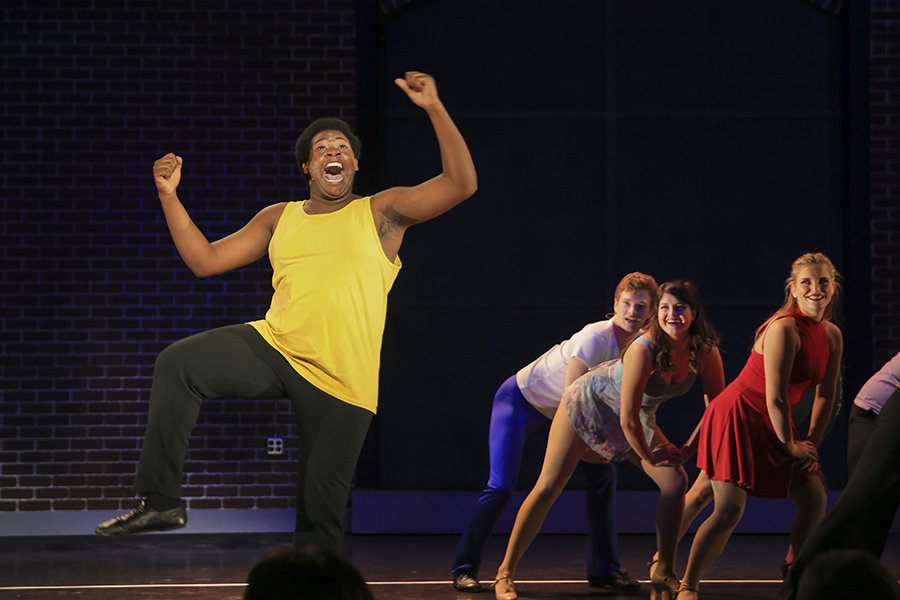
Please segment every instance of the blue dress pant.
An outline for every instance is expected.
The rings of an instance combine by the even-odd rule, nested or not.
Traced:
[[[477,576],[486,542],[503,510],[510,500],[520,467],[526,436],[532,434],[548,435],[550,421],[527,402],[517,384],[514,375],[501,385],[494,396],[489,434],[490,472],[488,483],[474,506],[474,512],[459,544],[452,569],[453,576],[465,572]],[[616,488],[616,470],[612,464],[596,464],[580,463],[578,467],[586,483],[586,507],[589,526],[589,539],[587,577],[599,577],[619,569],[613,496]]]

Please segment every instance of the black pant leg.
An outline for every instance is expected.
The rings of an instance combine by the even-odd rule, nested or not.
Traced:
[[[871,435],[875,428],[877,420],[877,414],[872,411],[863,409],[853,403],[850,409],[848,424],[847,460],[849,476],[852,476],[857,466],[861,454],[868,442]]]
[[[360,452],[373,416],[372,412],[329,396],[300,377],[288,384],[288,393],[294,405],[297,417],[299,441],[298,462],[298,501],[294,545],[299,548],[312,544],[321,545],[339,552],[343,542],[343,521],[352,479]]]
[[[135,488],[140,495],[159,494],[172,498],[180,498],[184,464],[187,454],[189,436],[197,420],[202,400],[209,398],[276,398],[285,396],[283,385],[270,364],[272,359],[264,349],[271,348],[250,325],[233,325],[196,334],[176,342],[162,351],[156,361],[150,396],[149,416],[138,467]]]

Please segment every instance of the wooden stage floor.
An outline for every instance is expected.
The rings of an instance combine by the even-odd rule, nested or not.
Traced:
[[[0,599],[51,600],[74,598],[89,600],[152,599],[169,600],[241,600],[248,570],[266,552],[291,540],[287,534],[153,534],[127,538],[107,539],[90,536],[0,538]],[[458,593],[451,587],[449,570],[458,536],[355,535],[347,537],[347,556],[360,569],[378,599],[458,599],[485,600],[494,597],[489,589],[478,595]],[[584,581],[585,536],[577,535],[542,535],[529,550],[520,566],[519,596],[526,599],[649,598],[646,563],[654,549],[654,537],[647,535],[621,535],[619,541],[623,567],[644,582],[642,589],[628,594],[590,589]],[[721,558],[710,570],[702,588],[704,600],[735,600],[771,598],[780,580],[779,565],[788,541],[785,535],[735,535]],[[494,536],[487,547],[481,579],[491,578],[502,555],[507,535]],[[893,534],[882,562],[892,574],[900,575],[900,536]],[[679,567],[683,568],[691,538],[686,539],[679,552]]]

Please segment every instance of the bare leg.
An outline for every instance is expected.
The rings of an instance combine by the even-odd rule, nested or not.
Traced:
[[[684,510],[678,536],[679,542],[683,537],[690,526],[700,513],[712,500],[713,496],[711,483],[706,473],[701,470],[698,475],[693,484],[685,496]]]
[[[793,545],[790,543],[787,549],[786,554],[782,562],[781,568],[782,576],[786,577],[787,572],[791,567],[794,561],[794,557],[795,555]]]
[[[782,575],[786,576],[787,571],[793,564],[795,555],[798,550],[794,544],[796,534],[804,540],[818,525],[824,518],[827,502],[827,485],[820,469],[818,479],[820,484],[804,491],[791,489],[790,496],[798,506],[798,513],[793,525],[791,541],[781,566]],[[804,503],[805,508],[810,511],[807,515],[809,518],[816,519],[816,515],[820,509],[821,514],[811,527],[804,520],[799,508],[801,503]],[[799,499],[795,497],[795,491],[802,495]],[[818,495],[821,489],[821,496]],[[796,531],[799,526],[800,531]]]
[[[512,586],[508,578],[514,577],[520,559],[539,531],[548,512],[570,478],[587,447],[578,436],[573,427],[567,413],[567,395],[564,396],[551,425],[547,448],[541,472],[537,482],[520,507],[510,537],[504,558],[498,569],[497,576],[498,581],[495,591],[498,598],[515,598],[514,592],[510,594],[505,591]]]
[[[691,525],[703,509],[711,502],[713,497],[711,484],[705,472],[701,470],[698,475],[693,484],[685,496],[684,501],[684,507],[678,534],[677,542],[679,543]],[[658,553],[654,553],[651,565],[651,577],[655,569],[655,564],[659,559]]]
[[[791,546],[795,552],[799,552],[807,538],[823,520],[826,512],[827,497],[822,480],[818,477],[813,477],[803,484],[791,489],[790,496],[798,508],[791,532]]]
[[[696,597],[700,578],[707,568],[722,552],[733,530],[742,516],[745,508],[747,492],[731,482],[711,481],[714,498],[714,506],[712,514],[705,520],[698,530],[693,542],[682,584],[683,588],[689,588],[679,594],[679,600],[690,600]]]
[[[657,561],[652,580],[661,582],[668,581],[677,591],[677,580],[674,576],[675,570],[675,556],[681,525],[688,479],[683,467],[655,466],[641,460],[633,453],[629,453],[629,460],[639,466],[656,484],[661,491],[657,511]],[[658,590],[654,589],[653,598]],[[666,591],[670,597],[673,595]]]

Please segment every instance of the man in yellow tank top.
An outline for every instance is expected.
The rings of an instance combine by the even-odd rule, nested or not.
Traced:
[[[178,252],[195,275],[205,277],[224,273],[257,261],[268,253],[273,269],[273,299],[264,319],[195,334],[166,348],[157,359],[150,397],[149,416],[134,488],[143,497],[136,509],[99,524],[94,532],[104,537],[183,528],[188,520],[181,499],[182,474],[191,432],[204,398],[290,398],[297,417],[300,446],[299,491],[294,543],[299,547],[315,544],[338,550],[343,538],[342,519],[353,471],[372,416],[376,412],[378,371],[387,295],[400,268],[399,250],[407,228],[442,214],[470,197],[477,189],[476,172],[467,145],[441,101],[432,76],[419,72],[409,72],[394,82],[429,118],[439,144],[442,172],[417,186],[391,188],[363,198],[353,192],[361,144],[346,123],[334,118],[316,120],[299,136],[295,150],[298,166],[309,182],[309,198],[301,202],[282,202],[265,207],[238,231],[211,243],[194,223],[177,195],[184,160],[170,153],[153,163],[154,179],[167,224]]]

